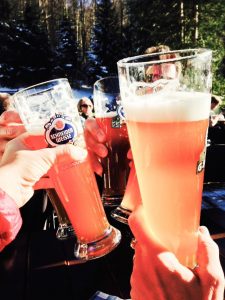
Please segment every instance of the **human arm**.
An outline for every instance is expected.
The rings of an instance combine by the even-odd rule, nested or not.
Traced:
[[[6,192],[1,189],[0,190],[0,252],[4,249],[7,244],[14,240],[21,227],[22,223],[22,219],[20,213],[19,208],[16,203]]]
[[[133,270],[131,277],[131,298],[134,300],[140,300],[144,299],[153,300],[191,300],[222,300],[224,289],[224,276],[222,268],[220,264],[218,247],[214,241],[212,240],[206,227],[200,227],[199,232],[199,239],[197,257],[199,267],[194,270],[191,270],[180,264],[175,255],[165,249],[154,241],[148,233],[144,218],[143,206],[141,204],[136,211],[132,213],[129,219],[129,224],[137,242],[135,246],[135,254]]]

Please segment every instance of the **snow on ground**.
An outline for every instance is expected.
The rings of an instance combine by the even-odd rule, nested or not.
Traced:
[[[85,97],[83,96],[90,98],[88,97],[92,97],[93,91],[94,90],[90,87],[83,86],[79,89],[73,89],[73,92],[75,100],[78,102],[80,98]]]

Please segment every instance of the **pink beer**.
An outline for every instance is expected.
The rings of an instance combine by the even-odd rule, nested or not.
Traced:
[[[177,256],[181,263],[192,268],[196,265],[197,238],[197,234],[200,218],[205,158],[205,150],[208,122],[210,95],[208,94],[193,92],[175,92],[171,93],[146,95],[142,99],[142,105],[133,105],[125,106],[127,117],[127,121],[134,160],[138,176],[142,200],[145,208],[145,220],[148,225],[150,234],[163,245]],[[142,106],[146,98],[146,103],[144,111]]]
[[[74,162],[59,161],[50,169],[49,174],[54,185],[56,191],[64,207],[74,229],[77,238],[77,242],[75,246],[75,257],[79,259],[93,259],[105,255],[117,246],[120,241],[121,236],[120,232],[108,223],[102,204],[94,174],[88,156],[82,160]],[[86,146],[83,133],[83,129],[70,86],[67,79],[57,79],[36,85],[20,91],[14,95],[14,103],[27,130],[31,135],[29,143],[36,149],[47,147],[54,147],[68,143],[85,148]]]
[[[104,206],[116,206],[120,204],[124,195],[127,181],[130,169],[129,168],[129,162],[127,158],[127,153],[130,147],[125,119],[123,109],[121,102],[118,77],[114,76],[109,76],[99,80],[94,83],[94,91],[93,96],[96,121],[105,133],[106,137],[106,145],[108,149],[108,154],[106,158],[100,159],[103,167],[103,182],[104,184],[102,194],[102,199]]]
[[[121,122],[119,126],[114,126],[114,120],[118,116],[110,117],[110,113],[109,115],[102,116],[96,115],[96,120],[99,126],[102,128],[106,135],[106,145],[108,150],[108,154],[106,158],[100,159],[103,167],[104,185],[102,196],[103,200],[107,201],[110,205],[110,199],[113,205],[113,199],[122,198],[125,192],[127,180],[129,172],[129,168],[128,164],[127,153],[130,147],[128,136],[126,122]],[[115,122],[119,122],[116,119]]]

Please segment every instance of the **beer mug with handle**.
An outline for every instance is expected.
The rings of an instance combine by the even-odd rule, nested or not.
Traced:
[[[74,237],[75,235],[74,229],[71,223],[64,207],[56,191],[52,187],[52,189],[46,189],[47,195],[52,205],[58,219],[58,227],[56,233],[56,237],[60,240],[65,240],[71,237]]]
[[[132,152],[145,214],[144,220],[149,228],[149,233],[153,238],[167,249],[175,254],[181,263],[191,268],[195,267],[197,263],[196,255],[202,195],[207,133],[210,108],[211,90],[211,61],[212,51],[205,49],[187,49],[139,56],[122,59],[118,63],[118,69],[122,102],[125,112]]]
[[[109,224],[103,207],[94,175],[88,156],[82,160],[75,163],[58,162],[49,170],[49,175],[53,181],[54,187],[64,207],[74,229],[77,239],[74,252],[77,259],[88,260],[103,256],[108,253],[117,246],[121,238],[120,232]],[[62,78],[38,84],[19,91],[13,97],[14,104],[24,124],[26,129],[30,134],[34,144],[40,149],[47,147],[55,147],[59,145],[68,143],[85,148],[86,146],[83,133],[83,129],[71,88],[67,79]]]
[[[102,198],[104,206],[115,206],[119,205],[123,198],[126,187],[127,180],[129,172],[129,163],[127,157],[127,153],[130,147],[127,130],[127,128],[121,103],[118,77],[106,77],[99,80],[94,83],[94,90],[93,97],[96,121],[101,128],[102,128],[106,135],[106,145],[108,150],[108,154],[106,158],[100,159],[103,167],[103,185]]]

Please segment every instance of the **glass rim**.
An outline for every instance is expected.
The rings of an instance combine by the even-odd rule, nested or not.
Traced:
[[[97,85],[100,81],[102,81],[106,79],[118,79],[119,81],[119,78],[116,74],[115,76],[111,76],[103,77],[94,82],[93,86]]]
[[[125,58],[122,59],[117,62],[118,67],[122,67],[127,66],[127,67],[134,66],[132,67],[142,66],[146,64],[152,65],[153,64],[161,64],[171,62],[178,62],[183,60],[192,59],[193,59],[200,55],[203,55],[212,53],[212,50],[207,48],[191,48],[187,49],[173,50],[168,51],[156,52],[148,54],[144,54]],[[181,57],[168,58],[164,59],[149,60],[146,58],[151,58],[155,56],[170,54],[178,53],[182,53],[195,52],[193,51],[197,52],[194,54],[188,55]],[[147,59],[144,61],[136,61],[134,60],[139,60],[137,59]]]
[[[113,75],[111,76],[104,77],[102,78],[97,80],[93,85],[93,100],[95,97],[96,92],[104,94],[117,95],[119,92],[120,94],[119,87],[119,76],[115,75],[114,77]],[[111,80],[116,80],[113,83],[113,87],[118,86],[118,92],[117,90],[115,91],[108,92],[104,90],[103,91],[101,87],[103,84],[104,88],[106,86],[108,86],[108,84],[106,80],[110,80],[108,81],[111,82]]]
[[[19,95],[17,94],[22,94],[22,93],[27,91],[28,90],[32,89],[36,87],[38,87],[42,85],[45,85],[52,82],[57,81],[55,82],[60,81],[58,82],[63,81],[67,81],[68,83],[68,79],[66,78],[56,78],[58,79],[54,79],[38,83],[27,87],[22,89],[15,93],[14,93],[12,97]]]

